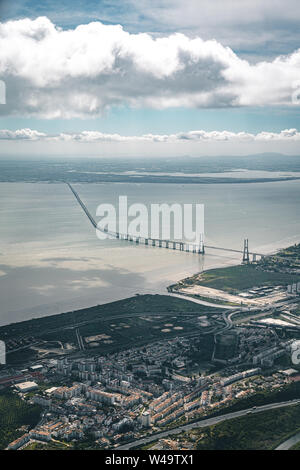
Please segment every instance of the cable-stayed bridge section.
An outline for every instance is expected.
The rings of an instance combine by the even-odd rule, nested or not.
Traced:
[[[248,263],[250,260],[250,256],[252,256],[252,260],[256,261],[258,257],[262,258],[266,255],[263,254],[249,251],[248,244],[248,239],[244,239],[244,246],[243,250],[233,249],[224,247],[220,247],[208,245],[204,245],[204,239],[203,234],[200,234],[200,239],[198,244],[175,240],[169,240],[131,235],[127,233],[114,232],[110,231],[106,228],[100,228],[95,220],[81,199],[77,192],[69,182],[67,184],[74,196],[96,230],[98,230],[113,238],[124,240],[128,242],[150,246],[176,250],[204,255],[206,249],[217,250],[234,253],[241,253],[243,262]]]

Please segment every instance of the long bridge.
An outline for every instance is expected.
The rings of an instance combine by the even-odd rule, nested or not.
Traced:
[[[181,241],[168,240],[162,239],[139,236],[134,236],[127,233],[125,234],[118,232],[114,232],[110,231],[106,228],[100,228],[74,188],[70,183],[66,183],[72,192],[81,207],[96,230],[103,232],[109,235],[110,237],[138,244],[142,244],[150,246],[170,249],[200,254],[205,255],[205,249],[219,250],[225,252],[238,253],[242,254],[242,258],[243,262],[248,263],[250,260],[250,256],[252,256],[252,261],[256,261],[258,257],[262,258],[266,255],[260,253],[250,252],[248,246],[248,239],[244,239],[244,246],[243,250],[207,245],[204,246],[204,238],[202,233],[200,236],[199,244],[192,243]]]

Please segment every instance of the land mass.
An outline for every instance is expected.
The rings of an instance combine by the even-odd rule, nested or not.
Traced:
[[[7,348],[7,363],[0,371],[0,387],[7,396],[2,402],[4,421],[9,422],[9,402],[15,400],[17,416],[2,438],[2,446],[7,445],[9,449],[99,448],[106,449],[118,446],[132,448],[157,440],[156,435],[167,436],[174,431],[190,431],[176,439],[160,439],[157,444],[159,449],[175,448],[224,449],[269,448],[287,439],[299,429],[299,409],[292,400],[299,397],[300,367],[296,348],[300,337],[299,269],[300,245],[295,245],[257,262],[200,273],[169,288],[169,295],[140,295],[112,303],[8,325],[0,328],[0,338],[5,341]],[[206,428],[200,423],[208,418],[232,419],[228,413],[238,411],[241,418]],[[265,422],[253,410],[258,406],[272,403],[272,413],[264,415]],[[37,423],[37,405],[47,409],[41,422]],[[211,304],[204,303],[201,289],[205,289]],[[277,424],[281,418],[287,420],[287,424],[279,429]],[[263,438],[266,424],[274,427]],[[290,406],[290,410],[273,410],[282,406]],[[24,429],[25,434],[17,438]]]

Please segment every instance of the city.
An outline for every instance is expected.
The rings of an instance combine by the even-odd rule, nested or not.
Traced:
[[[277,461],[281,450],[300,450],[300,6],[298,0],[151,0],[45,0],[0,0],[0,452],[10,460],[27,458],[31,466],[42,456],[51,456],[57,466],[63,450],[87,466],[88,456],[96,453],[96,465],[143,469],[145,465],[204,466],[204,457],[217,466],[256,462],[262,452]],[[235,451],[247,452],[246,459],[236,459]]]
[[[8,387],[20,399],[32,405],[38,405],[42,413],[38,424],[7,445],[7,449],[42,448],[50,445],[73,448],[82,443],[83,447],[104,449],[119,448],[139,448],[151,444],[153,449],[167,449],[178,448],[178,442],[167,432],[184,428],[215,415],[225,415],[240,403],[242,408],[251,403],[259,396],[265,398],[263,403],[273,403],[276,396],[292,396],[292,404],[297,403],[300,381],[299,346],[293,361],[293,349],[300,335],[300,299],[299,282],[285,286],[257,286],[240,293],[241,305],[230,310],[226,309],[228,300],[223,290],[223,309],[206,308],[206,315],[193,312],[176,314],[170,312],[158,315],[155,311],[135,317],[141,319],[166,338],[134,347],[124,347],[119,351],[101,355],[92,353],[102,345],[112,348],[114,336],[97,330],[97,321],[92,322],[94,335],[83,336],[84,326],[74,328],[78,345],[69,344],[69,349],[52,349],[43,342],[23,344],[23,350],[32,349],[38,352],[39,361],[29,361],[21,368],[9,366],[1,372],[0,385],[4,390]],[[244,264],[244,268],[257,270],[257,279],[261,271],[266,274],[275,272],[281,277],[299,274],[299,244],[280,255],[289,259],[289,269],[279,255],[275,270],[273,257],[265,258],[256,264]],[[131,329],[128,317],[124,314],[110,324],[111,329]],[[8,353],[18,352],[22,341],[18,338],[7,341]],[[195,449],[195,441],[187,438],[179,447],[183,449]],[[185,280],[179,283],[179,292],[187,293]],[[252,407],[246,406],[247,413],[253,413],[258,407]],[[249,300],[263,303],[249,307]],[[58,343],[62,331],[58,328],[56,333]],[[191,291],[191,300],[196,300],[195,292]],[[169,290],[178,292],[177,286],[172,286]],[[204,344],[206,356],[200,353]],[[112,314],[108,321],[114,321]]]

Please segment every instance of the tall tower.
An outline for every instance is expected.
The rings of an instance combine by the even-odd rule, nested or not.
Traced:
[[[248,263],[249,261],[249,254],[248,243],[248,239],[244,239],[243,257],[243,262]]]
[[[199,249],[198,253],[201,254],[205,254],[204,241],[204,234],[202,233],[200,233],[199,242]]]

